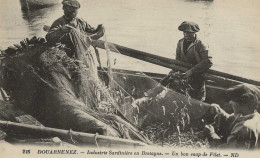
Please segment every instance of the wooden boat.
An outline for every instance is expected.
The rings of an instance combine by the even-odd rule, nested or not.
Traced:
[[[78,145],[102,146],[102,147],[120,147],[120,146],[133,147],[144,146],[145,144],[143,142],[148,142],[148,140],[146,141],[144,135],[142,133],[139,133],[138,129],[129,123],[117,116],[109,113],[103,113],[100,111],[88,107],[89,104],[86,104],[69,94],[70,97],[68,98],[68,93],[64,91],[62,92],[59,90],[59,87],[56,87],[55,90],[53,89],[55,87],[47,86],[47,89],[52,91],[60,96],[63,94],[62,99],[52,95],[55,100],[59,102],[65,98],[65,101],[63,103],[51,103],[51,108],[55,107],[53,105],[64,105],[60,110],[50,110],[44,102],[43,109],[39,110],[40,112],[39,114],[44,114],[45,117],[51,121],[46,121],[45,119],[39,117],[39,115],[35,114],[38,108],[35,110],[34,105],[41,105],[37,103],[35,104],[36,100],[30,100],[35,97],[30,97],[30,94],[34,95],[36,91],[24,90],[25,87],[28,87],[32,82],[26,79],[24,82],[20,80],[22,77],[20,79],[15,77],[13,78],[10,76],[10,73],[14,73],[18,74],[17,71],[12,71],[9,66],[13,65],[17,65],[9,61],[15,58],[17,62],[25,63],[26,67],[29,65],[24,59],[33,59],[31,57],[35,55],[41,55],[37,57],[40,61],[47,61],[45,59],[53,59],[46,56],[43,60],[40,56],[44,54],[49,56],[53,50],[52,47],[35,37],[30,40],[27,39],[16,46],[21,52],[13,47],[10,47],[4,53],[5,57],[2,58],[1,64],[5,65],[4,63],[10,63],[11,65],[6,66],[5,68],[2,67],[1,74],[4,80],[1,80],[1,93],[6,101],[11,98],[10,100],[16,100],[18,102],[14,103],[15,106],[12,106],[12,104],[5,104],[5,102],[0,102],[0,106],[1,107],[0,118],[2,120],[12,121],[12,122],[6,122],[6,121],[0,122],[0,129],[5,131],[8,139],[14,137],[11,141],[21,140],[17,138],[17,134],[22,140],[18,142],[31,142],[35,140],[38,141],[43,137],[46,139],[46,136],[53,138],[53,137],[59,137],[59,138],[68,139],[73,142],[78,142]],[[21,82],[25,83],[23,85],[26,85],[21,90],[10,90],[9,88],[13,89],[10,86],[14,84],[8,84],[9,81],[16,78],[19,79],[13,82],[16,86],[16,88],[20,87]],[[22,109],[22,111],[25,111],[31,115],[28,115],[21,113],[21,115],[16,112],[15,108]],[[57,51],[60,51],[66,54],[66,53],[55,46],[54,57],[57,55]],[[35,121],[37,119],[43,124],[48,127],[38,126],[35,123],[39,121]],[[58,80],[62,78],[64,81],[72,85],[70,79],[68,80],[62,77],[57,78]],[[36,74],[30,70],[31,78],[33,81]],[[43,100],[48,102],[51,101],[50,97],[43,97]],[[53,112],[57,113],[53,115],[46,114],[52,111]],[[5,134],[1,130],[1,137],[5,137]],[[40,82],[49,85],[48,83],[40,79],[42,82]],[[18,71],[20,71],[21,66],[16,67]],[[49,48],[46,54],[44,48]],[[39,86],[32,86],[32,90]],[[79,128],[72,127],[73,124],[79,127]],[[64,129],[73,129],[74,131],[71,130],[64,130]],[[68,88],[74,88],[72,86],[68,86]],[[127,140],[122,138],[127,138],[132,140]],[[133,140],[143,141],[143,142],[138,142]],[[55,118],[50,118],[50,116],[54,116]],[[78,92],[73,90],[70,92]],[[63,114],[68,112],[71,114]],[[38,48],[37,51],[33,48]],[[59,63],[59,60],[54,63]],[[58,119],[57,116],[62,116]],[[9,80],[7,76],[11,77]],[[14,107],[14,108],[7,108],[7,107]],[[120,129],[125,130],[121,132]],[[11,52],[8,50],[14,50]],[[26,95],[24,92],[28,92]],[[67,119],[71,116],[71,119]],[[102,122],[102,119],[106,119]],[[118,130],[117,126],[120,126]],[[122,135],[124,132],[126,135]],[[41,92],[43,89],[40,88]],[[44,93],[48,95],[49,93]],[[65,110],[62,112],[60,110]],[[31,53],[28,53],[29,50]],[[34,65],[33,67],[39,64]],[[70,103],[71,100],[73,103]],[[64,121],[65,118],[67,121]],[[30,105],[26,107],[26,105]],[[121,125],[125,125],[121,127]],[[8,57],[12,56],[11,58]],[[45,68],[49,67],[50,65]],[[40,76],[36,75],[41,78]],[[13,94],[16,93],[14,96]],[[7,93],[4,93],[6,91]],[[7,96],[10,95],[10,97]]]
[[[33,117],[27,114],[23,111],[11,104],[2,100],[0,100],[0,141],[8,137],[8,141],[12,144],[16,144],[20,143],[22,144],[41,145],[45,145],[59,146],[64,145],[65,142],[62,142],[59,138],[66,140],[73,139],[72,144],[75,140],[80,146],[105,147],[116,148],[120,147],[122,148],[126,147],[131,148],[136,148],[146,146],[146,144],[142,142],[113,137],[95,134],[86,133],[69,130],[60,129],[47,127],[44,126]],[[8,131],[8,136],[5,132],[1,131],[2,129]],[[74,145],[69,144],[70,147]],[[58,141],[56,140],[58,136]]]
[[[231,111],[225,98],[225,91],[228,87],[242,83],[247,83],[259,86],[259,82],[215,71],[209,71],[206,76],[207,80],[207,95],[206,102],[201,102],[194,99],[187,99],[186,96],[173,91],[169,91],[169,97],[162,102],[158,102],[148,112],[143,109],[139,114],[139,110],[131,104],[133,99],[141,98],[145,92],[156,87],[159,81],[167,75],[149,72],[142,72],[117,69],[113,69],[111,77],[107,77],[107,68],[100,68],[99,73],[102,79],[106,82],[112,78],[116,84],[115,88],[124,91],[123,104],[119,107],[122,115],[128,119],[131,123],[142,124],[142,120],[144,116],[143,113],[151,113],[155,118],[168,121],[171,113],[175,110],[173,106],[173,100],[185,104],[191,104],[190,108],[191,118],[199,118],[198,114],[205,114],[208,108],[211,103],[216,103],[218,104],[227,111]],[[126,55],[149,62],[170,68],[176,69],[184,72],[190,65],[162,57],[128,48],[111,43],[106,46],[112,51],[119,52],[122,54]],[[58,136],[62,137],[65,136],[68,131],[64,130],[48,128],[44,129],[38,128],[34,126],[26,126],[19,124],[7,122],[0,122],[1,127],[4,128],[12,127],[14,129],[22,129],[27,132],[37,132],[53,136]],[[114,144],[115,146],[119,144],[124,144],[131,146],[143,146],[143,143],[132,141],[125,141],[122,139],[113,139],[109,137],[100,136],[101,142],[105,147],[108,144]],[[94,144],[97,139],[91,140],[88,139],[95,137],[95,135],[79,133],[75,133],[78,137],[79,140],[88,140],[81,143],[96,145]],[[98,48],[105,49],[105,41],[98,41],[93,44]]]
[[[32,10],[39,9],[51,6],[59,3],[59,0],[20,0],[20,2],[22,10]]]

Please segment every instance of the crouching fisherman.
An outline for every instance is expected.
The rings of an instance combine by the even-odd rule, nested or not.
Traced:
[[[227,113],[217,105],[214,108],[216,111],[222,118],[224,120],[221,125],[224,129],[218,136],[216,133],[214,127],[210,125],[206,125],[205,130],[208,137],[212,144],[219,147],[232,148],[243,148],[248,149],[255,148],[259,148],[259,144],[260,126],[260,116],[257,110],[259,102],[260,96],[260,90],[255,86],[245,84],[241,84],[228,89],[227,91],[227,95],[230,100],[229,104],[232,106],[234,113],[230,114]]]

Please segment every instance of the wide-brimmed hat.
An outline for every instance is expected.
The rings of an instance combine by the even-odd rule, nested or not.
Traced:
[[[178,30],[182,31],[195,33],[200,31],[200,29],[198,25],[199,24],[197,24],[193,22],[187,21],[185,21],[182,23],[181,24],[178,28]]]
[[[64,5],[65,5],[77,8],[79,9],[80,7],[80,3],[76,0],[63,0],[62,3]]]
[[[237,102],[240,103],[242,104],[240,105],[252,105],[257,106],[260,100],[260,89],[257,87],[253,85],[245,84],[239,84],[241,85],[237,85],[226,90],[226,93],[228,100],[232,100]]]

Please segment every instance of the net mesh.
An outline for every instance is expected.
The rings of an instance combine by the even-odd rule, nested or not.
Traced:
[[[95,49],[91,49],[86,37],[76,32],[70,32],[69,38],[75,50],[75,57],[74,59],[67,56],[66,49],[61,45],[51,46],[41,42],[32,42],[28,38],[26,44],[17,45],[12,48],[6,50],[7,56],[2,62],[1,71],[1,83],[4,89],[10,97],[10,100],[16,105],[33,115],[45,125],[58,128],[70,129],[92,133],[98,133],[106,135],[150,142],[139,130],[141,126],[146,132],[152,123],[161,122],[165,125],[173,127],[180,126],[184,128],[192,124],[190,117],[195,118],[200,118],[199,114],[205,113],[200,107],[201,102],[190,98],[187,94],[187,87],[175,82],[185,82],[176,75],[171,78],[171,84],[164,85],[159,78],[153,78],[143,72],[139,72],[139,74],[127,74],[123,72],[112,72],[111,64],[109,58],[107,70],[101,66],[101,70],[98,76]],[[105,46],[108,59],[111,50],[121,54],[113,44],[109,43],[105,40]],[[174,88],[181,93],[173,91]],[[148,97],[142,97],[148,93]]]
[[[1,72],[1,82],[10,99],[14,104],[40,120],[44,125],[57,128],[70,129],[91,133],[97,133],[105,135],[137,140],[145,142],[149,142],[143,134],[130,122],[125,119],[113,114],[117,108],[112,96],[102,82],[97,78],[97,74],[91,69],[89,64],[92,59],[84,55],[78,54],[78,58],[74,59],[68,57],[62,49],[44,44],[31,44],[22,49],[16,50],[15,54],[10,54],[10,49],[5,53],[9,54],[2,63]],[[111,110],[104,110],[101,106],[105,107]]]
[[[164,79],[160,78],[152,77],[148,74],[138,70],[138,76],[132,77],[128,75],[121,75],[124,80],[122,83],[117,77],[120,75],[109,76],[114,85],[113,87],[123,91],[127,97],[131,98],[131,106],[125,106],[129,109],[133,109],[130,116],[136,124],[140,125],[146,136],[148,136],[150,140],[156,144],[164,146],[195,147],[209,147],[208,142],[203,140],[203,132],[200,131],[206,123],[212,123],[216,120],[213,119],[212,122],[205,122],[202,118],[206,117],[210,118],[213,116],[207,116],[208,108],[201,109],[202,104],[207,106],[209,105],[198,100],[192,99],[189,93],[194,90],[192,88],[189,84],[189,79],[184,79],[182,73],[179,71],[172,71]],[[117,53],[122,54],[113,43],[108,43],[106,39],[105,48]],[[193,128],[197,131],[194,133]],[[184,142],[188,141],[188,143]]]

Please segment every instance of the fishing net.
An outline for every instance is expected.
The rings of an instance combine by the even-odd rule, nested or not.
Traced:
[[[167,77],[163,78],[150,73],[141,72],[129,74],[122,72],[123,73],[113,72],[109,77],[112,83],[114,82],[113,88],[124,92],[124,97],[130,97],[131,106],[125,106],[129,114],[130,111],[129,119],[134,118],[134,122],[140,126],[149,139],[155,143],[161,142],[161,140],[165,140],[171,137],[181,140],[187,140],[191,141],[195,139],[199,141],[190,144],[190,146],[204,147],[208,146],[207,142],[198,139],[198,135],[202,135],[201,130],[205,124],[214,122],[214,116],[209,116],[209,104],[200,101],[195,99],[192,99],[189,93],[194,90],[189,84],[189,79],[183,79],[183,74],[179,71],[171,71]],[[110,43],[105,40],[104,46],[96,44],[101,48],[121,54],[127,54],[120,46]],[[185,146],[188,144],[176,143],[171,139],[168,144],[180,146]],[[168,131],[162,135],[163,131]],[[189,135],[187,139],[183,138]],[[179,131],[185,132],[183,134]],[[193,131],[195,129],[195,134]]]
[[[206,107],[205,109],[197,108],[202,104],[207,106],[208,104],[192,98],[189,94],[193,89],[189,84],[189,79],[183,79],[183,73],[179,71],[171,71],[169,75],[165,77],[164,75],[159,76],[155,74],[140,71],[134,72],[129,71],[118,74],[118,72],[113,72],[114,75],[109,76],[111,81],[115,83],[114,88],[117,88],[125,92],[125,96],[132,98],[132,105],[136,110],[137,112],[142,113],[148,109],[142,111],[143,107],[147,108],[151,108],[154,113],[156,113],[159,118],[164,116],[160,116],[168,113],[174,113],[178,109],[185,109],[185,111],[195,117],[197,117],[194,114],[198,112],[202,114],[198,115],[199,118],[205,113],[201,112],[208,109]],[[106,44],[109,50],[120,54],[128,54],[124,52],[122,53],[120,52],[124,50],[117,45],[108,42],[104,44]],[[159,111],[152,108],[152,103],[156,103],[156,107],[160,109]],[[100,44],[98,44],[101,48]]]
[[[75,59],[69,58],[64,50],[62,45],[52,46],[45,43],[40,39],[34,38],[21,41],[21,45],[17,45],[10,47],[5,51],[6,55],[1,64],[1,84],[3,88],[9,96],[9,101],[14,103],[18,107],[31,114],[46,126],[47,126],[91,133],[97,133],[105,135],[130,139],[138,140],[149,143],[145,136],[123,115],[119,116],[115,115],[119,110],[113,97],[104,85],[97,77],[97,71],[91,67],[92,58],[90,50],[83,45],[79,45],[76,52],[77,58]],[[72,34],[72,41],[80,43],[79,39],[76,34]]]
[[[107,54],[107,68],[100,67],[99,73],[97,73],[97,64],[96,57],[99,53],[88,44],[87,38],[76,32],[71,32],[68,37],[75,50],[75,58],[68,57],[67,49],[62,45],[51,46],[45,43],[40,39],[35,38],[23,40],[20,45],[8,48],[5,52],[6,56],[2,63],[1,70],[1,83],[3,88],[10,97],[9,100],[24,110],[30,113],[46,126],[68,129],[92,133],[98,133],[106,135],[149,142],[143,134],[139,131],[140,127],[151,140],[156,141],[150,137],[151,130],[151,125],[162,124],[164,126],[157,126],[154,132],[158,131],[161,127],[168,127],[174,129],[167,135],[170,136],[175,132],[180,133],[180,130],[190,130],[192,126],[198,124],[191,121],[199,119],[207,112],[208,108],[201,108],[202,104],[208,107],[208,105],[192,98],[187,93],[190,87],[185,84],[186,81],[181,78],[179,73],[172,74],[170,80],[165,83],[160,82],[161,78],[157,77],[152,77],[147,73],[142,72],[130,74],[122,71],[112,71],[109,52],[113,51],[121,54],[121,50],[113,44],[107,42],[105,37],[104,48]]]
[[[207,139],[204,139],[204,135],[203,132],[199,131],[199,132],[192,133],[189,131],[184,131],[179,133],[172,127],[174,126],[169,126],[169,124],[165,124],[161,122],[156,122],[147,126],[144,130],[144,132],[152,142],[159,146],[168,147],[177,147],[194,148],[192,149],[201,148],[207,148],[211,147]]]

